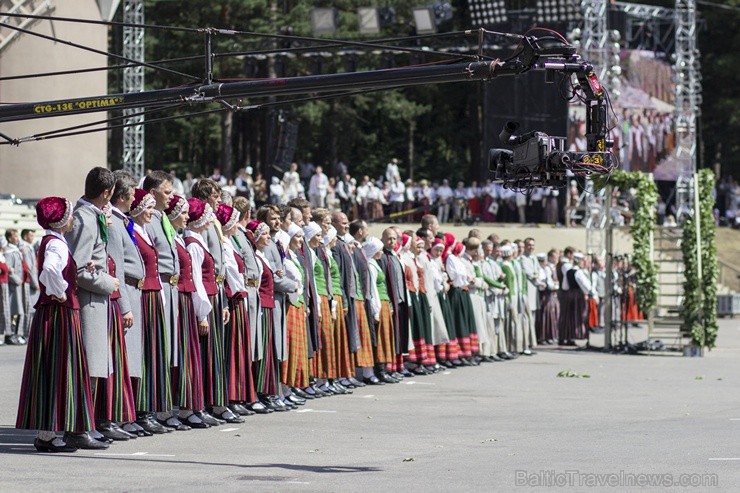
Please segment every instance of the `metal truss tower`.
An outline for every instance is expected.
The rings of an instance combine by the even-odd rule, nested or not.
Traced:
[[[697,47],[696,8],[696,0],[675,0],[675,62],[673,67],[675,84],[675,99],[676,153],[678,168],[678,178],[676,186],[676,197],[677,219],[692,209],[692,190],[691,181],[696,171],[697,161],[697,120],[700,114],[701,88],[699,51]]]
[[[609,67],[608,52],[607,8],[608,0],[585,0],[582,3],[583,17],[582,49],[586,58],[594,67],[599,80],[606,81],[607,71]]]
[[[127,126],[123,127],[123,168],[130,173],[138,180],[144,173],[144,119],[142,115],[132,116],[141,109],[124,109],[124,122]],[[123,22],[127,25],[123,26],[123,56],[131,60],[139,62],[144,62],[144,28],[139,26],[144,25],[144,0],[123,0]],[[144,90],[144,66],[125,67],[123,74],[123,93],[141,92]]]

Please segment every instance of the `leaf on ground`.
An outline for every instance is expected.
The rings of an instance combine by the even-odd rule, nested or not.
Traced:
[[[591,374],[580,374],[570,369],[566,370],[563,370],[559,372],[558,371],[557,377],[566,378],[591,378]]]
[[[702,376],[697,376],[696,375],[695,380],[702,380],[705,378]]]
[[[402,462],[411,462],[415,461],[415,458],[413,457],[406,457],[408,458],[404,458]]]
[[[495,442],[498,440],[495,438],[490,438],[485,440],[484,440],[479,443]]]

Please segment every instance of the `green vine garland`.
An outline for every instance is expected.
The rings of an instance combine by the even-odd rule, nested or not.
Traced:
[[[637,272],[636,299],[639,309],[647,315],[657,304],[658,287],[657,274],[657,266],[651,259],[652,241],[651,237],[656,221],[656,207],[658,196],[657,188],[654,182],[647,174],[639,172],[628,172],[617,170],[609,177],[595,177],[594,182],[597,187],[604,187],[607,183],[624,190],[632,188],[636,189],[637,208],[631,223],[631,232],[633,240],[633,264]]]
[[[688,216],[683,225],[682,251],[685,265],[684,300],[682,311],[683,322],[682,331],[691,335],[694,345],[710,348],[715,347],[718,328],[717,319],[717,294],[718,266],[716,253],[715,226],[713,213],[714,201],[712,194],[714,183],[714,173],[708,169],[702,169],[697,174],[698,183],[699,217],[695,215]],[[702,272],[698,272],[696,233],[696,223],[698,219],[700,227],[701,256]]]

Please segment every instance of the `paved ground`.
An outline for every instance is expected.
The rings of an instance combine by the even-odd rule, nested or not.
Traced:
[[[296,412],[248,417],[246,424],[185,432],[121,443],[102,453],[82,451],[68,455],[38,454],[31,448],[32,434],[13,429],[24,348],[0,347],[0,473],[0,491],[269,491],[506,491],[544,484],[561,485],[561,491],[581,491],[598,484],[597,490],[635,490],[640,481],[654,482],[643,491],[674,490],[669,481],[696,481],[694,491],[737,491],[740,484],[740,320],[722,320],[718,348],[703,358],[686,358],[674,355],[630,356],[584,351],[541,350],[537,356],[419,378],[397,385],[360,389],[353,395],[321,399]],[[591,378],[558,378],[558,372],[568,369]],[[706,481],[716,481],[716,487],[706,487]]]

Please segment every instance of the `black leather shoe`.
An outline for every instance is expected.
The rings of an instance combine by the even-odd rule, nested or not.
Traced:
[[[228,407],[234,414],[242,416],[247,416],[254,415],[255,413],[244,406],[240,404],[236,403],[231,403]]]
[[[101,434],[98,435],[100,436],[92,436],[92,434],[89,436],[95,440],[102,443],[110,445],[114,442],[114,440],[105,436]]]
[[[290,394],[286,399],[295,405],[301,406],[306,404],[306,399],[304,399],[294,394]]]
[[[23,345],[23,344],[17,335],[13,334],[14,335],[5,335],[5,344],[10,345]]]
[[[363,387],[367,385],[353,377],[349,377],[349,379],[350,383],[356,387]],[[343,381],[342,384],[344,385]]]
[[[266,406],[261,402],[258,401],[253,403],[248,404],[246,407],[257,414],[267,414],[275,412],[273,409]]]
[[[324,391],[320,389],[320,387],[314,384],[310,388],[313,392],[313,394],[308,394],[314,396],[314,398],[319,398],[326,397],[333,394],[325,392]]]
[[[385,382],[380,380],[377,376],[373,375],[371,376],[363,379],[363,383],[367,385],[385,385]]]
[[[408,378],[413,378],[415,375],[413,373],[408,370],[404,368],[401,372],[400,372],[403,377]]]
[[[194,413],[190,415],[186,418],[181,418],[187,425],[194,429],[206,429],[212,426],[203,421]]]
[[[351,380],[347,378],[342,378],[344,379],[335,380],[334,383],[338,383],[343,387],[347,389],[351,389],[356,388],[356,387],[355,383],[354,385]]]
[[[289,410],[290,410],[290,408],[278,398],[275,396],[269,396],[268,400],[272,407],[276,412],[285,412]]]
[[[210,426],[219,426],[224,423],[206,411],[200,411],[194,413],[199,419]]]
[[[333,383],[334,388],[339,389],[337,390],[344,391],[341,393],[348,394],[352,394],[354,386],[346,387],[343,383],[335,381]]]
[[[492,362],[499,362],[503,361],[503,359],[497,355],[493,354],[495,355],[491,355],[490,358]]]
[[[291,402],[286,398],[280,399],[280,401],[288,410],[293,410],[297,409],[298,406],[295,404]]]
[[[164,421],[158,421],[161,425],[172,430],[179,431],[188,431],[192,428],[181,422],[178,417],[171,417]]]
[[[112,423],[113,430],[114,429],[122,433],[127,436],[128,436],[129,439],[135,439],[139,437],[135,431],[131,431],[131,432],[124,429],[116,423]]]
[[[232,411],[227,408],[227,410],[223,412],[219,415],[216,415],[216,417],[226,422],[232,424],[237,424],[246,422],[242,417],[235,415]]]
[[[146,431],[155,434],[162,434],[170,432],[171,430],[163,426],[151,417],[147,416],[136,420],[136,423],[142,428]]]
[[[56,445],[51,441],[46,441],[36,438],[34,441],[34,446],[38,452],[61,453],[69,453],[77,451],[77,447],[73,446],[66,442],[64,442],[60,445]]]
[[[377,378],[381,381],[390,384],[399,383],[399,380],[396,379],[389,375],[389,374],[385,372],[381,372],[377,374]]]
[[[130,439],[129,434],[117,427],[113,427],[113,423],[109,422],[105,422],[99,424],[96,428],[97,431],[107,438],[116,441],[126,441]]]
[[[433,365],[424,365],[424,368],[430,373],[436,373],[440,370],[437,368]]]
[[[394,372],[390,374],[391,377],[396,379],[400,381],[404,379],[405,376],[401,373],[397,372]]]
[[[150,437],[154,435],[150,432],[146,431],[135,423],[126,423],[123,428],[124,431],[130,434],[134,434],[138,437]]]
[[[295,389],[292,389],[294,394],[299,397],[305,400],[315,399],[316,397],[307,392],[302,389],[298,388],[293,388]]]
[[[430,372],[426,370],[423,366],[418,366],[412,370],[412,373],[416,375],[428,375]]]
[[[90,437],[90,435],[86,433],[79,434],[65,433],[64,440],[68,446],[74,447],[78,449],[103,450],[109,448],[109,444],[101,442]]]

